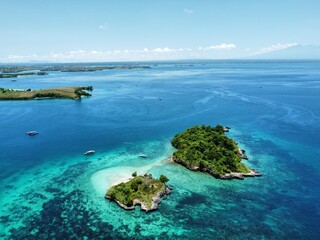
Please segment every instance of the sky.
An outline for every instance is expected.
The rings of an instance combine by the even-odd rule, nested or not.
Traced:
[[[0,62],[19,62],[42,61],[64,62],[91,61],[133,61],[187,59],[227,59],[248,57],[301,45],[320,45],[320,0],[135,0],[4,0],[0,0]]]

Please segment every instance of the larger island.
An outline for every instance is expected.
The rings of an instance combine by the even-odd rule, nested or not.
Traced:
[[[173,153],[172,160],[177,163],[193,171],[199,171],[208,173],[217,178],[224,179],[230,179],[235,178],[240,179],[244,179],[244,177],[250,177],[261,176],[261,174],[252,169],[251,169],[244,165],[241,161],[242,158],[248,158],[244,155],[244,151],[240,149],[235,141],[225,135],[225,132],[230,130],[219,125],[215,127],[207,126],[201,125],[203,126],[195,126],[177,135],[172,139],[171,144],[178,150]]]

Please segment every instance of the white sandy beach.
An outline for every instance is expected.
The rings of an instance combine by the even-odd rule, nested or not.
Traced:
[[[161,160],[158,160],[154,161],[150,164],[145,166],[137,167],[125,166],[108,168],[95,172],[91,177],[91,182],[94,188],[99,194],[103,195],[106,193],[107,189],[114,185],[119,184],[119,183],[129,181],[131,177],[132,179],[132,174],[136,171],[138,175],[142,175],[148,172],[152,167],[157,166],[163,164]]]

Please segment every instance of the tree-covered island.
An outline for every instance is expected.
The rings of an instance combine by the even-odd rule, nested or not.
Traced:
[[[244,165],[241,161],[242,158],[247,158],[243,150],[240,149],[235,141],[225,135],[226,130],[230,130],[218,125],[215,127],[207,126],[201,125],[203,126],[195,126],[177,135],[172,139],[171,143],[177,150],[173,153],[172,160],[177,163],[178,163],[191,170],[204,172],[208,173],[217,178],[224,179],[233,179],[231,178],[243,179],[246,177],[262,176],[253,169],[251,169]]]
[[[131,210],[135,208],[135,205],[140,205],[142,210],[149,212],[157,209],[161,201],[161,198],[171,193],[172,189],[166,186],[166,182],[170,180],[165,176],[161,175],[159,179],[154,179],[151,174],[146,174],[143,176],[139,176],[135,173],[132,174],[133,177],[130,181],[121,183],[117,185],[112,186],[106,193],[105,198],[116,202],[118,205],[127,210]]]
[[[76,99],[81,99],[81,96],[90,96],[92,95],[86,91],[92,91],[94,87],[90,86],[86,86],[88,87],[73,87],[55,88],[47,89],[33,90],[29,89],[25,90],[20,90],[8,89],[0,88],[0,100],[29,100],[34,99],[53,98]]]

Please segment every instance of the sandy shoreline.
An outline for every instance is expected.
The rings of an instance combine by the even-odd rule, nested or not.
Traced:
[[[165,161],[159,161],[157,160],[150,164],[145,166],[136,167],[126,166],[114,167],[101,170],[94,173],[91,177],[91,182],[94,188],[99,194],[104,195],[107,191],[107,189],[114,185],[118,184],[122,182],[126,182],[130,180],[132,177],[132,173],[137,172],[138,175],[142,175],[148,172],[152,167],[161,165],[165,163]]]

